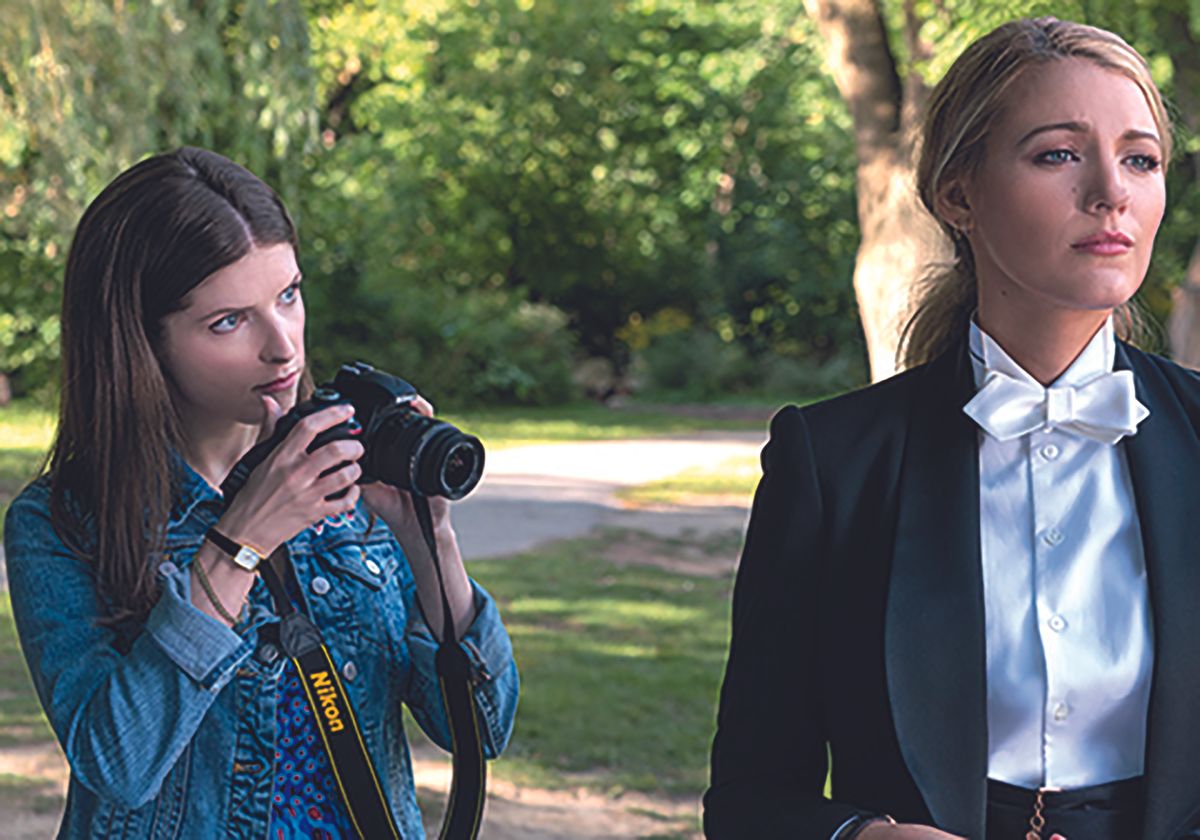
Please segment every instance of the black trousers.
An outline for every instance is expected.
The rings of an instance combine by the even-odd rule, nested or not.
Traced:
[[[1061,792],[1047,792],[1043,794],[1043,815],[1046,821],[1040,833],[1043,840],[1048,840],[1055,832],[1071,840],[1137,840],[1140,834],[1144,811],[1144,786],[1142,776],[1132,779]],[[988,779],[987,840],[1025,840],[1034,811],[1036,791]]]

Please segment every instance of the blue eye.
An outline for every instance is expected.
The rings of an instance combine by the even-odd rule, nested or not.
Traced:
[[[291,304],[296,302],[300,297],[300,283],[297,281],[280,293],[280,299],[286,304]]]
[[[1078,159],[1075,153],[1067,149],[1055,149],[1040,154],[1035,159],[1038,163],[1045,162],[1043,163],[1057,164],[1069,162]]]
[[[237,325],[240,319],[240,313],[232,313],[210,325],[209,329],[214,333],[223,334],[231,332]]]
[[[1152,172],[1158,170],[1160,163],[1159,159],[1152,155],[1146,154],[1136,154],[1128,157],[1127,161],[1133,162],[1134,168],[1142,172]]]

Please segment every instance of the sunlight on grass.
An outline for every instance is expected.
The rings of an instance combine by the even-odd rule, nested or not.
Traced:
[[[749,504],[762,473],[758,456],[737,456],[714,465],[694,467],[660,480],[619,489],[616,494],[621,500],[633,504],[685,504],[689,502],[712,503],[718,499],[723,502]]]
[[[496,597],[512,638],[522,677],[521,703],[511,747],[495,766],[495,773],[518,783],[567,788],[580,783],[576,774],[585,773],[608,792],[628,789],[652,792],[699,793],[705,785],[717,696],[728,640],[729,580],[692,578],[648,567],[614,565],[603,558],[607,539],[587,539],[563,543],[510,559],[472,562],[471,573]]]
[[[633,439],[719,430],[734,431],[760,431],[765,428],[769,413],[764,410],[762,418],[750,420],[691,416],[686,413],[649,407],[610,408],[599,404],[580,404],[568,406],[537,408],[491,408],[452,413],[442,418],[479,437],[489,449],[499,449],[513,446],[575,441]]]
[[[42,743],[52,741],[54,736],[38,702],[19,645],[13,620],[9,592],[0,592],[0,746],[9,746]]]

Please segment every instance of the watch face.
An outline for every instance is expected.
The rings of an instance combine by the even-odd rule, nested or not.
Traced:
[[[239,566],[248,571],[254,571],[262,560],[261,556],[251,549],[243,546],[233,558],[235,563]]]

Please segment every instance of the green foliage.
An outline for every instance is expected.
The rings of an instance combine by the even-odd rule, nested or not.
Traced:
[[[244,163],[279,189],[300,223],[309,305],[309,349],[320,375],[347,358],[364,358],[410,377],[443,402],[545,404],[572,397],[569,370],[582,356],[603,356],[625,370],[640,354],[656,382],[679,395],[786,387],[807,394],[862,381],[862,342],[851,281],[857,244],[854,139],[850,119],[824,66],[822,46],[800,0],[240,0],[101,3],[97,0],[18,0],[8,5],[0,42],[0,368],[24,394],[54,379],[62,270],[72,230],[83,207],[117,172],[145,155],[185,143],[208,146]],[[1194,0],[1021,0],[1015,4],[972,0],[880,0],[900,74],[934,82],[972,39],[1014,15],[1049,13],[1112,27],[1144,52],[1167,96],[1197,111],[1177,77],[1180,59],[1196,52],[1200,23]],[[1194,247],[1200,202],[1195,160],[1200,145],[1195,126],[1180,136],[1181,155],[1170,175],[1168,212],[1142,299],[1163,320]],[[704,362],[684,370],[689,346]],[[724,370],[713,385],[699,379]]]
[[[293,199],[301,172],[291,160],[315,137],[316,114],[304,16],[297,0],[220,0],[203,3],[175,0],[106,3],[95,0],[19,0],[5,5],[5,25],[0,28],[0,372],[19,372],[15,385],[25,392],[54,379],[62,275],[72,232],[86,204],[123,169],[147,155],[185,144],[207,146],[251,167]]]
[[[499,288],[564,310],[584,352],[625,364],[632,348],[621,333],[664,308],[676,308],[751,353],[828,354],[857,335],[848,276],[854,252],[852,145],[843,108],[819,68],[819,52],[798,0],[765,3],[494,1],[393,5],[323,4],[314,16],[313,39],[327,126],[304,216],[311,229],[334,229],[323,220],[355,218],[354,237],[313,247],[351,269],[364,289],[447,287],[469,296]]]

